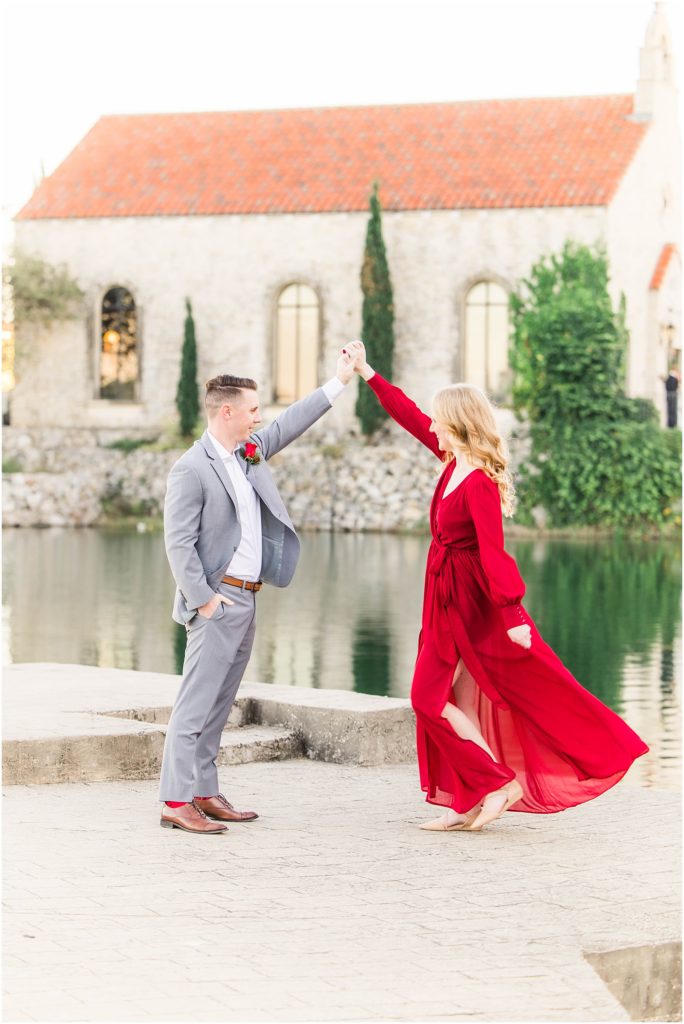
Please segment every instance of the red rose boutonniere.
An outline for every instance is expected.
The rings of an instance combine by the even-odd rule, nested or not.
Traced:
[[[255,443],[249,442],[239,451],[247,464],[254,465],[260,464],[261,456]]]

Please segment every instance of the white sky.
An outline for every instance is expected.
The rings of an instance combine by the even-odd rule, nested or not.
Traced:
[[[165,0],[62,2],[39,3],[34,0],[2,0],[4,25],[2,62],[4,182],[2,204],[3,217],[14,214],[30,195],[42,172],[50,173],[102,114],[421,102],[502,97],[584,95],[634,91],[638,74],[638,54],[653,6],[652,0],[450,0],[341,0],[269,3],[262,0],[172,3]],[[680,92],[684,7],[680,0],[665,5],[673,36]]]

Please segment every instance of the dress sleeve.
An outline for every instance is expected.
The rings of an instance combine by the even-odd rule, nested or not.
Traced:
[[[476,531],[481,561],[493,603],[501,609],[503,622],[507,630],[520,625],[529,624],[529,619],[520,602],[525,594],[525,586],[514,559],[504,549],[502,514],[498,487],[493,481],[481,473],[477,473],[478,479],[466,492],[466,499]]]
[[[394,420],[441,459],[442,455],[435,435],[429,431],[431,420],[422,410],[397,387],[393,385],[376,372],[367,382],[376,395],[382,406]]]

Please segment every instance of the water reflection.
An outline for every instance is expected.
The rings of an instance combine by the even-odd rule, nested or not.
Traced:
[[[517,560],[530,592],[528,603],[542,633],[578,679],[591,681],[591,690],[611,707],[620,708],[625,652],[645,668],[650,661],[654,641],[658,641],[661,659],[666,651],[673,658],[673,645],[679,620],[681,565],[679,549],[674,546],[627,543],[519,543],[514,546]]]
[[[512,546],[529,590],[527,603],[543,635],[581,683],[622,715],[651,746],[650,755],[638,761],[632,771],[646,784],[680,785],[681,737],[679,678],[681,673],[681,551],[675,543],[622,542],[596,543],[553,542],[539,543],[519,542]]]
[[[594,543],[509,541],[529,588],[526,603],[543,635],[581,682],[624,716],[652,747],[652,755],[638,763],[643,782],[669,785],[679,780],[680,554],[675,543]],[[422,536],[309,534],[303,538],[302,557],[293,585],[281,591],[266,586],[259,595],[257,640],[246,678],[295,685],[339,688],[406,697],[416,654],[427,538]],[[173,588],[160,535],[91,530],[50,529],[3,531],[5,660],[70,662],[175,673],[181,670],[186,635],[170,619]]]
[[[365,619],[359,615],[354,626],[352,657],[352,669],[354,680],[354,690],[382,695],[388,694],[391,688],[392,662],[392,649],[391,634],[386,622],[379,617],[372,615]]]

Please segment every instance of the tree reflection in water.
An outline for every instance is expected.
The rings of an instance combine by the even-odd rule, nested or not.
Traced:
[[[352,666],[354,681],[354,689],[359,692],[382,695],[388,695],[391,690],[392,666],[392,651],[391,634],[386,621],[375,617],[359,616],[355,623],[353,637]]]
[[[681,564],[678,549],[673,545],[618,543],[579,543],[555,542],[518,542],[515,546],[515,556],[528,588],[526,603],[544,638],[581,683],[612,708],[620,710],[626,660],[646,667],[656,640],[661,643],[661,680],[667,684],[673,682],[673,667],[665,669],[667,651],[672,660],[680,613]]]
[[[506,546],[516,558],[527,584],[526,604],[545,639],[583,685],[624,716],[653,748],[651,784],[657,784],[661,768],[673,778],[679,756],[679,701],[681,555],[675,542],[516,540],[511,538]],[[288,685],[334,688],[408,697],[417,648],[428,537],[379,534],[304,534],[300,564],[292,584],[284,590],[266,586],[258,595],[256,642],[245,678]],[[186,632],[170,619],[174,588],[161,534],[56,528],[41,530],[5,530],[3,550],[3,585],[5,658],[17,662],[66,662],[181,674]],[[40,601],[36,603],[36,579],[40,580]]]

